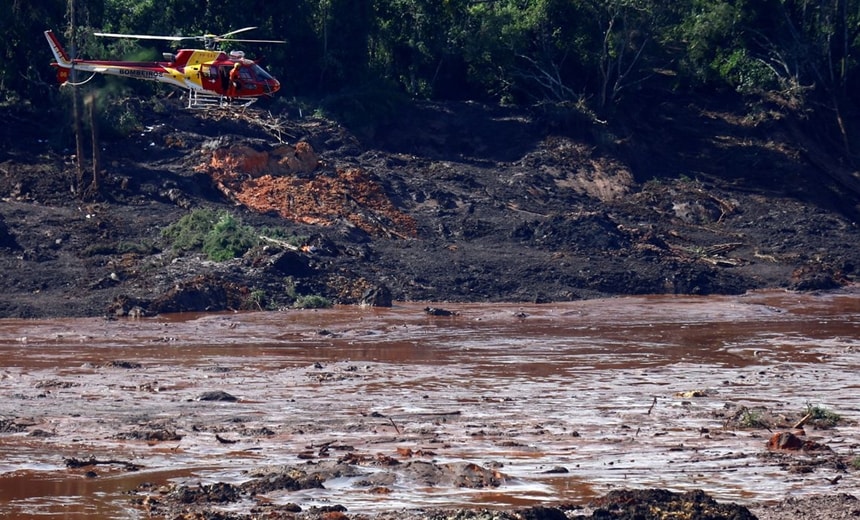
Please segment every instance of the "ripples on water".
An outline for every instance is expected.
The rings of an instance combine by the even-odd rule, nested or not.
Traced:
[[[269,464],[302,464],[297,455],[309,446],[335,441],[365,453],[396,456],[398,448],[433,450],[435,462],[468,461],[483,465],[498,464],[509,479],[501,488],[486,490],[435,488],[400,482],[385,496],[372,495],[347,478],[326,482],[326,489],[271,496],[273,500],[309,506],[337,502],[355,513],[414,506],[519,505],[557,501],[582,502],[618,487],[663,487],[680,490],[703,488],[718,499],[744,502],[857,489],[858,479],[851,471],[832,486],[835,469],[823,467],[809,474],[792,474],[763,458],[767,430],[724,430],[721,415],[729,407],[760,405],[795,418],[810,404],[823,406],[853,421],[860,409],[856,367],[860,365],[860,290],[818,295],[765,293],[734,297],[640,297],[541,305],[436,305],[460,313],[453,317],[427,317],[421,304],[401,304],[391,309],[340,308],[315,311],[168,316],[139,320],[0,320],[3,396],[0,419],[27,423],[25,433],[0,433],[0,514],[25,518],[128,518],[134,514],[124,493],[144,481],[241,481],[245,471]],[[183,436],[182,441],[150,443],[121,440],[116,435],[155,421],[175,426]],[[63,457],[130,460],[145,467],[137,474],[99,465],[99,478],[84,478],[82,470],[66,470]],[[859,431],[853,422],[832,430],[809,431],[809,435],[848,456]],[[240,398],[239,403],[201,403],[194,398],[208,390],[223,390]],[[227,446],[216,442],[209,424],[222,425],[239,443]],[[265,426],[275,434],[265,437],[237,434]],[[107,365],[118,360],[140,363],[140,368],[124,369]],[[708,396],[682,399],[676,393],[702,389]],[[546,473],[562,466],[568,473]]]

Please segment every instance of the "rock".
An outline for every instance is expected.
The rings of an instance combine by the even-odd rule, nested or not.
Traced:
[[[536,506],[522,510],[519,513],[523,520],[567,520],[568,518],[566,514],[561,510],[557,508],[540,506]]]
[[[799,450],[803,448],[803,441],[795,435],[789,432],[780,432],[772,435],[767,444],[768,449],[773,450]]]
[[[808,451],[832,451],[830,447],[814,441],[808,440],[804,440],[790,432],[780,432],[772,435],[767,444],[768,449],[773,450],[778,450],[797,451],[801,450]]]
[[[312,271],[307,256],[296,251],[287,250],[273,256],[269,263],[269,267],[273,270],[281,274],[300,277],[309,275]]]
[[[202,311],[207,312],[239,308],[246,292],[244,287],[213,275],[206,274],[197,276],[179,283],[166,291],[150,303],[146,310],[147,314]]]
[[[363,294],[359,303],[363,306],[380,307],[392,307],[392,295],[390,289],[384,285],[379,285],[366,290]]]
[[[677,493],[662,489],[652,489],[650,490],[615,490],[593,501],[589,506],[596,509],[591,518],[610,520],[655,520],[669,518],[682,518],[692,520],[754,520],[757,518],[743,505],[718,503],[700,489],[684,493]]]
[[[427,306],[429,307],[425,307],[424,312],[429,315],[434,316],[455,316],[459,314],[457,312],[435,307],[431,307]]]
[[[238,401],[238,398],[226,392],[222,391],[208,391],[200,395],[195,399],[198,401],[213,401],[230,402],[234,402]]]
[[[118,368],[130,370],[142,368],[142,364],[136,362],[121,360],[113,360],[108,362],[103,366],[110,368]]]
[[[554,467],[549,469],[542,472],[542,473],[547,474],[564,474],[569,473],[568,469],[562,466],[556,466]]]

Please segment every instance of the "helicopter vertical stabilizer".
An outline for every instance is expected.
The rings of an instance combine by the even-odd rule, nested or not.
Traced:
[[[56,61],[57,65],[63,68],[72,68],[72,61],[54,34],[52,30],[46,30],[45,34]]]

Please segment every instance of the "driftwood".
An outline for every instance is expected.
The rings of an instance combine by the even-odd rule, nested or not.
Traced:
[[[813,413],[808,413],[791,427],[794,429],[797,429],[802,427],[807,421],[813,417]]]
[[[63,460],[67,468],[80,468],[101,465],[118,465],[123,467],[129,471],[136,471],[141,470],[142,466],[130,462],[113,459],[97,459],[92,456],[88,459],[66,458]]]
[[[277,239],[269,237],[262,235],[261,234],[258,238],[262,240],[279,246],[291,250],[296,251],[300,251],[299,247],[282,240]]]

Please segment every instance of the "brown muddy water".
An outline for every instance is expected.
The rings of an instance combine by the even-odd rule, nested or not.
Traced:
[[[726,417],[741,407],[761,407],[789,421],[801,418],[809,405],[825,407],[843,417],[836,429],[807,428],[807,436],[849,458],[858,450],[860,407],[860,288],[830,294],[757,293],[736,297],[635,297],[541,305],[438,304],[457,316],[429,316],[422,304],[402,303],[390,309],[345,307],[326,310],[166,316],[135,320],[82,319],[38,321],[0,320],[0,516],[23,519],[103,519],[144,517],[132,505],[130,492],[140,484],[242,482],[257,468],[272,465],[303,465],[354,454],[445,463],[465,461],[501,471],[505,478],[498,488],[468,489],[397,473],[381,478],[379,465],[363,467],[365,481],[377,474],[385,489],[361,487],[355,476],[326,480],[324,489],[271,493],[270,501],[308,506],[342,504],[354,513],[414,507],[459,506],[504,507],[563,501],[581,503],[615,488],[703,489],[719,500],[752,503],[806,495],[857,491],[860,472],[822,465],[809,472],[791,471],[784,458],[767,457],[768,430],[727,425]],[[198,400],[209,391],[224,391],[239,399],[233,403]],[[66,467],[66,458],[111,462],[82,468]],[[800,452],[790,457],[812,459],[818,455]]]

